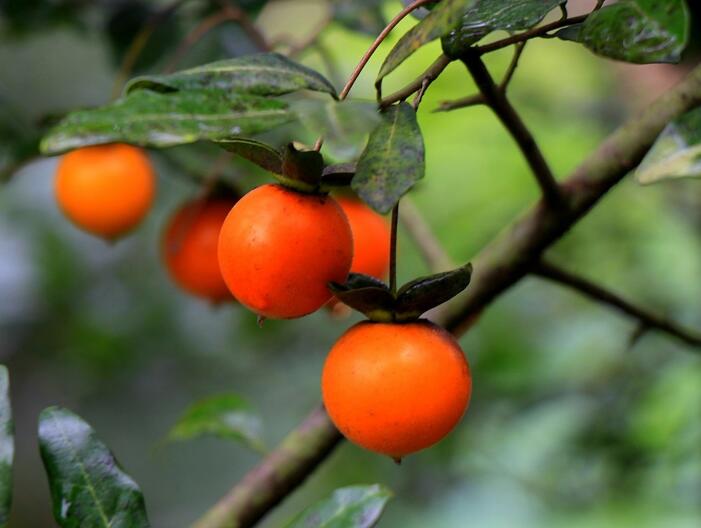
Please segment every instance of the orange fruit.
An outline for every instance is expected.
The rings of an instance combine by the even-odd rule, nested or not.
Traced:
[[[301,193],[279,185],[268,184],[257,188],[246,195],[234,206],[225,221],[220,234],[218,252],[220,266],[225,282],[236,299],[261,316],[280,319],[300,317],[315,311],[326,303],[333,295],[327,287],[330,281],[344,282],[349,272],[353,254],[353,240],[347,218],[335,200],[329,196]]]
[[[55,183],[55,190],[58,204],[68,218],[78,226],[89,232],[108,239],[114,239],[126,233],[139,224],[149,210],[153,200],[155,187],[155,176],[147,156],[142,149],[124,144],[113,144],[81,148],[64,155],[59,162]]]
[[[409,323],[378,323],[366,321],[353,326],[336,342],[326,360],[321,381],[324,404],[330,417],[339,430],[351,441],[365,448],[397,459],[435,444],[449,433],[462,417],[468,405],[471,392],[471,377],[468,364],[456,340],[447,331],[425,320]]]
[[[385,278],[389,271],[390,259],[390,225],[385,219],[359,200],[347,197],[339,197],[338,202],[349,220],[354,241],[354,253],[351,271],[368,275],[381,279]]]
[[[184,290],[195,295],[214,302],[219,302],[232,298],[220,271],[217,252],[220,231],[226,217],[235,203],[234,199],[217,198],[196,200],[182,206],[169,221],[163,239],[163,253],[166,266],[173,280]]]

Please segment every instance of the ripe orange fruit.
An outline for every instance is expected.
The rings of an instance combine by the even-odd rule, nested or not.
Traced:
[[[425,320],[409,323],[378,323],[366,321],[351,327],[335,344],[325,362],[321,381],[324,404],[333,422],[348,439],[368,449],[397,459],[435,444],[452,430],[466,410],[471,395],[471,377],[468,364],[456,340],[445,330]]]
[[[354,243],[354,253],[351,271],[368,275],[381,279],[385,278],[389,270],[390,240],[390,226],[386,220],[358,199],[339,197],[338,201],[349,221],[353,235]]]
[[[124,144],[112,144],[87,147],[75,150],[63,156],[58,166],[55,184],[56,197],[59,205],[68,218],[80,227],[87,231],[107,239],[114,239],[135,227],[143,218],[148,211],[153,200],[155,185],[155,177],[148,158],[142,149]]]
[[[220,266],[225,282],[236,299],[255,312],[264,317],[284,319],[298,317],[314,312],[328,301],[332,295],[327,285],[330,281],[344,282],[349,272],[353,254],[353,240],[348,220],[335,200],[328,196],[301,193],[278,185],[267,184],[249,192],[234,206],[225,221],[220,234],[218,252]]]
[[[168,223],[163,240],[163,254],[167,269],[175,282],[186,291],[214,302],[219,302],[232,298],[220,271],[217,252],[220,231],[226,217],[235,203],[234,199],[217,198],[196,200],[186,204],[177,211]]]

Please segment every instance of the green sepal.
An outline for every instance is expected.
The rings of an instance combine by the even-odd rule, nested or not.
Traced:
[[[319,192],[324,166],[323,156],[317,151],[313,150],[307,151],[298,150],[292,143],[289,143],[284,150],[282,157],[282,174],[276,174],[276,179],[285,186],[301,192]]]
[[[454,270],[420,278],[405,284],[397,293],[395,312],[396,320],[401,322],[418,319],[424,313],[448,301],[466,289],[470,282],[473,266],[469,263],[464,266]]]
[[[451,271],[419,278],[404,285],[394,295],[385,283],[373,277],[360,274],[350,274],[345,284],[330,283],[329,287],[338,299],[353,309],[363,314],[371,320],[377,322],[408,322],[417,320],[426,312],[446,302],[465,290],[470,283],[473,266],[469,263],[459,268]]]

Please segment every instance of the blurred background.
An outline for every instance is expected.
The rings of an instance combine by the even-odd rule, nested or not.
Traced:
[[[156,528],[179,528],[196,519],[260,458],[239,444],[211,438],[167,445],[161,440],[191,401],[230,390],[247,398],[262,415],[267,445],[273,445],[320,400],[319,374],[330,345],[357,317],[336,321],[323,311],[300,320],[256,325],[255,316],[234,304],[213,307],[178,290],[167,276],[159,254],[163,225],[179,204],[200,194],[200,180],[218,157],[217,149],[191,145],[151,155],[160,175],[157,204],[141,228],[112,246],[75,228],[58,211],[52,192],[56,159],[32,160],[0,188],[0,359],[10,370],[17,435],[13,528],[55,527],[36,439],[38,411],[52,404],[67,406],[90,422],[144,491],[150,518]],[[261,524],[272,528],[337,487],[358,483],[383,483],[397,493],[379,526],[390,528],[523,527],[698,527],[701,520],[701,358],[667,336],[652,332],[632,343],[636,323],[558,286],[530,277],[498,300],[461,341],[473,369],[474,391],[471,407],[458,428],[438,446],[408,458],[400,465],[346,443],[295,494]],[[108,102],[126,51],[147,18],[168,3],[141,1],[79,1],[1,0],[0,5],[0,99],[4,104],[3,125],[14,139],[57,113]],[[549,253],[553,260],[685,325],[701,329],[701,184],[690,180],[643,188],[628,178]],[[487,108],[432,113],[439,103],[475,92],[465,69],[453,63],[427,93],[419,117],[427,148],[427,175],[411,195],[454,260],[465,262],[537,199],[537,187],[514,143]],[[682,66],[624,66],[593,56],[582,47],[555,39],[529,43],[511,87],[511,95],[559,177],[564,178],[622,121],[676,81],[698,59],[693,46]],[[391,16],[402,4],[387,2],[352,19],[327,23],[333,2],[297,0],[241,3],[269,41],[326,74],[339,88],[372,39],[350,27],[372,30],[380,15]],[[211,5],[193,0],[159,26],[131,71],[162,71]],[[256,45],[238,24],[219,25],[182,54],[179,67],[256,51]],[[418,76],[435,58],[441,49],[436,42],[422,49],[385,82],[386,94]],[[362,76],[353,94],[372,99],[374,75],[393,43],[415,21],[409,20],[381,48]],[[400,282],[428,272],[410,239],[400,233]],[[248,189],[267,177],[238,161],[225,168],[226,176]],[[488,66],[498,78],[512,56],[509,50],[488,56]],[[591,9],[591,1],[570,2],[573,11]],[[326,28],[311,45],[305,46],[321,24]]]

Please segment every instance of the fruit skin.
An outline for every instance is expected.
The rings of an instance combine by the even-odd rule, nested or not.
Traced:
[[[346,197],[338,197],[338,202],[348,218],[353,235],[354,243],[354,255],[351,267],[351,272],[366,274],[383,280],[388,274],[390,262],[390,227],[388,222],[380,215],[375,212],[358,199]]]
[[[225,221],[220,234],[218,254],[222,275],[231,292],[238,301],[263,317],[285,319],[298,317],[314,312],[333,296],[327,286],[330,281],[344,282],[349,272],[353,255],[353,243],[351,230],[347,218],[335,200],[328,196],[302,193],[277,185],[270,184],[259,187],[245,195],[232,209]]]
[[[59,162],[55,183],[55,191],[58,203],[66,216],[76,225],[89,232],[107,239],[114,239],[134,228],[142,220],[149,210],[155,193],[155,176],[147,155],[142,149],[124,144],[110,144],[77,149],[63,156]]]
[[[162,250],[165,263],[171,277],[185,291],[216,303],[233,299],[220,271],[217,252],[220,231],[226,217],[237,201],[233,199],[219,198],[215,199],[201,199],[190,202],[181,207],[169,221],[164,234]]]
[[[471,378],[469,366],[456,340],[447,331],[425,320],[409,323],[377,323],[366,321],[351,327],[335,344],[325,362],[321,380],[324,404],[333,422],[347,438],[365,448],[397,459],[435,444],[449,433],[459,421],[468,406],[471,392]]]

